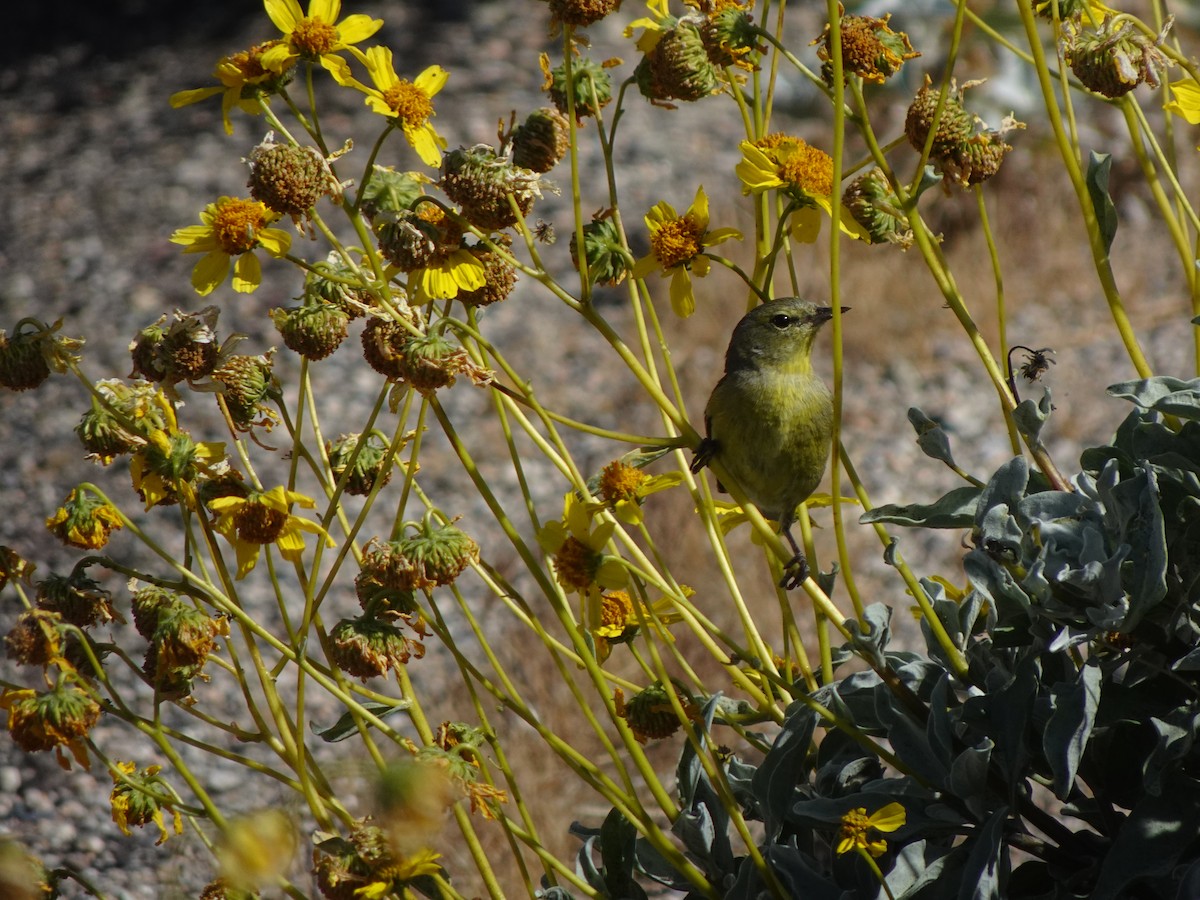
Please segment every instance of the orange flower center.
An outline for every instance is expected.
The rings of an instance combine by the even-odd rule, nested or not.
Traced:
[[[272,543],[280,536],[288,518],[288,514],[254,501],[247,501],[234,513],[234,522],[239,539],[248,543],[262,545]]]
[[[402,79],[397,83],[383,92],[383,100],[405,126],[413,128],[420,127],[433,113],[433,106],[431,98],[428,94],[407,80]]]
[[[701,239],[704,233],[702,228],[690,212],[675,219],[661,224],[651,237],[651,250],[665,270],[690,262],[702,251]]]
[[[325,22],[318,17],[307,17],[300,20],[291,33],[290,42],[303,58],[315,59],[334,50],[339,42],[339,35],[336,27]]]
[[[248,82],[262,78],[269,73],[261,64],[261,56],[276,42],[267,42],[234,54],[221,62],[226,62],[238,71],[243,79]]]
[[[800,139],[784,137],[770,145],[766,145],[766,138],[760,145],[777,163],[777,171],[780,178],[807,194],[829,197],[833,192],[833,171],[832,160],[829,155]]]
[[[601,623],[598,632],[604,637],[616,637],[621,635],[627,627],[635,621],[633,603],[628,593],[624,591],[612,591],[603,595],[601,602]]]
[[[594,575],[597,565],[596,552],[574,536],[568,536],[554,557],[555,568],[559,583],[568,590],[584,590],[594,582]]]
[[[231,256],[239,255],[253,249],[258,243],[258,233],[268,222],[268,211],[265,205],[257,201],[232,197],[218,204],[211,225],[216,240],[223,252]]]
[[[649,477],[640,469],[617,460],[605,466],[602,472],[599,485],[600,493],[607,504],[613,505],[622,500],[638,500],[638,490]]]

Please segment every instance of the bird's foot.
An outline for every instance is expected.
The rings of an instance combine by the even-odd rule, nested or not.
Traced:
[[[810,575],[810,569],[806,558],[803,553],[797,552],[784,567],[783,574],[778,586],[786,591],[798,588]]]

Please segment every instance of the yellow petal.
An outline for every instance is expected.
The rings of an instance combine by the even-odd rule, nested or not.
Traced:
[[[411,145],[425,164],[434,167],[440,166],[442,160],[441,151],[446,145],[446,141],[426,122],[421,127],[413,128],[406,125],[404,129],[405,135]]]
[[[253,253],[248,252],[240,255],[235,263],[232,284],[235,291],[241,293],[253,293],[262,282],[261,263]]]
[[[303,15],[297,0],[264,0],[265,11],[272,22],[283,34],[290,34]]]
[[[905,824],[906,820],[906,812],[904,806],[897,802],[892,802],[870,815],[868,819],[870,826],[881,832],[893,832]]]
[[[693,202],[687,212],[692,215],[694,220],[699,226],[702,231],[707,229],[709,221],[709,205],[707,196],[704,191],[702,184],[698,187],[696,195]]]
[[[337,26],[340,39],[345,44],[358,43],[374,35],[383,25],[383,19],[374,19],[367,15],[361,14],[356,14],[348,17]]]
[[[675,270],[670,287],[670,301],[672,309],[676,315],[682,318],[690,317],[695,312],[695,303],[690,276],[686,268],[678,265]]]
[[[192,286],[200,296],[206,296],[224,281],[229,271],[230,259],[227,255],[218,251],[214,251],[202,258],[193,269],[191,280]]]
[[[431,65],[417,76],[413,83],[415,87],[431,97],[440,92],[447,82],[449,75],[448,71],[437,65]]]
[[[204,100],[221,92],[224,88],[215,86],[204,88],[180,91],[172,95],[169,99],[170,106],[176,109]]]

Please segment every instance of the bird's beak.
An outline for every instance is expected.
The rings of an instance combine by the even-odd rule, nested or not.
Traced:
[[[851,308],[844,306],[840,308],[840,312],[843,314],[847,313],[847,312],[851,311]]]

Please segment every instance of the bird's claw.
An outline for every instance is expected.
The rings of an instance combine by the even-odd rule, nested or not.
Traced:
[[[784,573],[779,583],[779,587],[787,591],[798,588],[810,576],[810,570],[806,558],[803,553],[797,553],[784,567]]]

